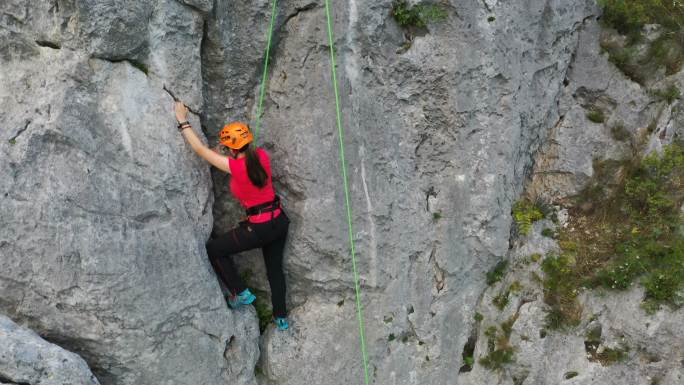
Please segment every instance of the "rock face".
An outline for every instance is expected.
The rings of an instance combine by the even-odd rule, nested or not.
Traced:
[[[530,235],[521,239],[510,252],[508,273],[501,281],[485,291],[477,310],[482,316],[482,320],[476,322],[473,338],[474,343],[472,354],[476,358],[487,355],[489,338],[486,334],[488,328],[495,327],[500,336],[502,332],[500,325],[513,320],[507,342],[514,350],[513,362],[498,370],[489,370],[479,364],[459,374],[458,384],[465,385],[487,384],[580,384],[585,385],[622,384],[637,385],[658,383],[664,385],[679,385],[684,378],[681,362],[684,345],[678,336],[683,332],[684,310],[671,311],[663,309],[650,316],[640,307],[644,295],[643,288],[636,287],[622,293],[583,292],[579,299],[582,306],[582,321],[571,330],[552,331],[546,328],[547,313],[543,289],[534,277],[544,276],[539,263],[529,259],[535,253],[559,252],[557,241],[541,236],[542,229],[556,227],[551,221],[546,220],[536,223]],[[494,298],[515,282],[523,289],[511,293],[508,303],[502,310],[491,304]],[[607,349],[623,352],[624,356],[615,362],[598,359],[595,353]]]
[[[664,308],[650,315],[640,306],[644,296],[644,289],[638,285],[624,292],[584,291],[578,296],[582,315],[576,327],[559,331],[547,330],[547,306],[544,302],[544,291],[538,278],[544,276],[538,261],[531,261],[531,255],[559,254],[561,250],[556,240],[542,236],[542,230],[566,225],[560,214],[558,224],[546,220],[536,223],[528,236],[513,240],[508,256],[509,264],[508,272],[501,281],[485,291],[477,309],[482,318],[474,323],[471,354],[476,359],[489,354],[487,329],[495,328],[501,337],[504,324],[509,323],[510,330],[505,343],[515,351],[511,362],[494,372],[477,363],[471,368],[462,368],[458,383],[464,385],[489,384],[580,384],[584,385],[615,384],[643,385],[648,384],[675,385],[684,381],[681,358],[684,350],[681,338],[684,310]],[[656,99],[643,87],[629,79],[599,53],[600,26],[596,20],[588,20],[582,29],[576,53],[566,78],[559,105],[560,118],[553,128],[546,143],[538,153],[527,193],[551,202],[563,202],[578,193],[603,164],[646,154],[660,149],[682,135],[681,99],[670,103]],[[681,89],[684,85],[684,71],[665,78],[660,78],[652,84],[656,89],[672,83]],[[493,303],[493,299],[510,288],[513,283],[522,289],[510,293],[508,304],[499,310]],[[603,112],[604,122],[591,122],[586,114],[596,107]],[[620,351],[620,358],[612,361],[600,358],[600,352]]]
[[[254,383],[253,370],[257,357],[256,337],[258,333],[253,312],[230,313],[224,304],[203,247],[211,229],[213,200],[209,170],[190,150],[177,133],[172,112],[172,99],[163,87],[183,95],[194,109],[202,103],[200,52],[203,20],[198,10],[174,1],[140,2],[12,1],[0,4],[1,26],[0,118],[4,125],[0,147],[0,195],[2,199],[0,235],[0,311],[84,357],[103,384],[204,384],[230,381],[237,384]],[[195,127],[200,127],[198,118],[192,117]],[[202,2],[186,2],[200,7]]]
[[[109,1],[57,0],[45,1],[11,0],[0,3],[0,121],[4,122],[0,147],[0,256],[0,310],[84,357],[103,384],[358,384],[363,378],[337,137],[324,1],[316,0],[282,1],[278,4],[260,144],[272,154],[276,187],[292,220],[286,263],[292,328],[283,334],[270,328],[259,338],[254,310],[227,311],[203,247],[212,230],[222,234],[243,214],[228,194],[226,175],[210,172],[175,132],[170,93],[179,96],[195,111],[190,120],[213,144],[219,128],[230,119],[254,122],[271,1],[189,0]],[[457,374],[464,346],[477,328],[471,320],[485,289],[484,272],[509,253],[512,202],[518,197],[530,172],[539,196],[557,197],[577,191],[593,172],[593,159],[615,159],[630,148],[602,126],[589,124],[584,117],[589,106],[617,112],[629,134],[648,126],[655,109],[644,91],[613,72],[595,44],[597,8],[592,0],[503,1],[439,1],[444,20],[428,23],[426,28],[403,29],[391,18],[392,0],[332,2],[345,141],[371,379],[374,384],[472,384],[490,374]],[[654,149],[673,136],[683,115],[672,107],[659,116]],[[556,383],[560,368],[546,366],[527,371],[530,383]],[[253,284],[268,291],[261,261],[248,252],[240,265],[255,272]],[[538,315],[541,304],[523,307],[530,320]],[[539,347],[530,357],[541,357],[549,351]]]
[[[599,40],[601,28],[597,21],[592,20],[582,29],[576,52],[568,73],[559,102],[560,118],[551,131],[550,138],[537,154],[531,183],[527,190],[531,195],[551,200],[555,200],[576,194],[594,174],[597,164],[623,159],[630,156],[640,145],[640,141],[649,141],[645,152],[650,152],[670,143],[681,127],[682,114],[677,103],[669,104],[665,101],[655,100],[646,88],[631,80],[610,63],[605,55],[601,55]],[[684,84],[684,74],[680,73],[654,83],[652,89],[665,88],[665,84],[673,84],[681,88]],[[593,122],[586,117],[592,111],[601,111],[604,121]]]
[[[392,1],[366,2],[336,2],[333,7],[347,157],[350,173],[355,236],[357,243],[371,381],[377,384],[457,384],[456,367],[468,337],[474,306],[483,288],[484,271],[507,252],[511,203],[522,188],[523,177],[548,127],[558,120],[556,103],[584,18],[592,14],[583,1],[512,2],[447,2],[447,21],[429,25],[427,34],[415,37],[410,48],[402,53],[406,33],[389,17]],[[275,54],[264,122],[263,144],[273,152],[280,190],[293,219],[287,265],[294,328],[288,333],[267,332],[262,339],[262,383],[301,384],[312,380],[332,384],[362,383],[363,377],[344,209],[335,132],[334,98],[331,84],[324,9],[318,1],[313,8],[294,14],[283,28]]]
[[[58,385],[99,385],[98,381],[90,371],[84,360],[78,356],[44,340],[31,331],[20,327],[4,316],[0,315],[0,382],[5,382],[21,384]]]

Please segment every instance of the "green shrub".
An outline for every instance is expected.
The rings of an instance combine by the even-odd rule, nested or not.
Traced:
[[[487,272],[486,277],[487,284],[491,286],[495,283],[500,281],[503,277],[505,273],[506,269],[508,265],[508,260],[502,260],[497,263],[494,268]]]
[[[624,74],[633,81],[642,85],[646,82],[646,77],[654,71],[645,69],[643,63],[640,64],[637,47],[633,45],[622,46],[613,44],[614,43],[608,44],[602,41],[601,46],[608,54],[608,60],[613,64]]]
[[[550,228],[544,228],[541,233],[542,236],[550,238],[554,238],[554,230]]]
[[[500,335],[499,334],[496,326],[491,326],[486,329],[484,334],[487,338],[488,354],[477,361],[486,368],[492,370],[501,370],[507,364],[513,362],[514,348],[509,344],[510,330]]]
[[[503,310],[509,302],[509,297],[510,291],[506,290],[507,291],[502,292],[496,296],[492,299],[492,302],[499,310]]]
[[[254,302],[254,306],[259,320],[259,324],[260,332],[263,333],[268,325],[270,324],[273,318],[273,315],[270,301],[266,298],[269,298],[268,293],[264,291],[256,289],[252,289],[257,298]]]
[[[507,364],[513,362],[514,350],[510,347],[506,347],[504,348],[496,349],[480,359],[478,362],[483,366],[488,369],[493,370],[501,370]]]
[[[519,292],[523,290],[523,286],[522,285],[519,281],[514,281],[509,287],[509,292]]]
[[[663,0],[598,0],[604,9],[603,21],[605,25],[615,28],[618,32],[629,37],[626,47],[604,47],[609,53],[609,59],[630,78],[639,83],[644,84],[647,77],[657,73],[658,68],[665,67],[668,76],[678,72],[684,64],[684,9],[684,5],[681,1]],[[635,45],[642,40],[642,29],[645,24],[660,24],[664,29],[663,34],[649,45],[647,54],[638,59],[634,57],[637,51]]]
[[[544,213],[537,203],[535,204],[526,199],[522,199],[514,204],[512,210],[512,215],[521,235],[527,235],[531,229],[533,222],[540,220],[544,218]]]
[[[623,362],[628,358],[628,354],[629,348],[625,346],[616,349],[606,348],[602,353],[597,354],[597,359],[605,366],[611,365],[618,362]]]
[[[646,24],[659,24],[669,30],[673,31],[681,29],[684,25],[684,6],[680,1],[664,0],[600,0],[598,1],[604,10],[603,19],[606,24],[615,28],[622,34],[628,34],[631,32],[640,30]]]
[[[586,114],[586,117],[591,121],[595,123],[603,123],[605,120],[605,116],[602,110],[598,108],[594,107],[595,108],[591,108]]]
[[[579,322],[581,318],[581,309],[577,300],[578,289],[580,286],[580,278],[574,268],[575,267],[571,258],[567,254],[557,256],[551,255],[544,259],[542,263],[542,270],[544,273],[543,285],[545,302],[549,307],[546,320],[546,327],[550,329],[560,329],[566,326],[576,326]]]
[[[617,123],[611,127],[611,133],[613,138],[618,141],[623,141],[627,140],[631,137],[631,133],[625,128],[623,123],[621,122]]]
[[[598,325],[587,331],[586,340],[586,342],[595,343],[601,343],[602,329],[600,325]]]
[[[654,91],[654,95],[660,99],[665,101],[669,104],[671,104],[681,97],[680,91],[675,84],[668,86],[668,88],[664,90],[658,90]]]
[[[396,22],[401,26],[405,28],[426,28],[428,23],[441,21],[447,18],[447,13],[441,6],[435,5],[417,4],[410,7],[406,0],[398,0],[393,3],[393,5],[391,13]]]
[[[684,59],[684,30],[677,33],[666,32],[650,44],[647,54],[643,61],[657,68],[664,67],[666,76],[672,75],[680,71],[682,67]]]
[[[665,147],[662,156],[652,154],[639,161],[625,162],[618,173],[610,167],[594,175],[597,179],[606,178],[603,171],[620,174],[619,183],[607,193],[594,196],[596,209],[590,212],[577,212],[572,216],[570,225],[559,232],[559,242],[564,254],[558,257],[548,258],[543,262],[545,298],[551,309],[548,321],[551,326],[557,324],[574,312],[575,292],[583,286],[592,287],[601,287],[611,290],[624,290],[640,282],[645,289],[644,308],[648,311],[656,311],[663,303],[676,308],[684,303],[681,292],[684,287],[684,219],[680,211],[684,198],[684,147],[678,144]]]

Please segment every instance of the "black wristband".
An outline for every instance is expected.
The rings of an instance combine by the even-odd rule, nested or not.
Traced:
[[[183,121],[185,122],[179,122],[177,127],[179,128],[177,129],[181,129],[184,126],[188,125],[188,126],[191,124],[187,121]]]

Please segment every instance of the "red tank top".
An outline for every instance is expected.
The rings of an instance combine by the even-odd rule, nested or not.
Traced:
[[[272,184],[270,161],[269,157],[266,151],[258,147],[256,151],[262,165],[267,174],[267,182],[263,188],[256,187],[251,181],[248,176],[246,166],[246,157],[235,159],[229,158],[229,166],[231,174],[230,187],[231,192],[240,203],[246,208],[273,201],[275,198],[275,193]],[[281,210],[279,209],[273,212],[268,212],[250,216],[249,221],[253,223],[262,223],[271,220],[272,216],[276,217],[280,214]]]

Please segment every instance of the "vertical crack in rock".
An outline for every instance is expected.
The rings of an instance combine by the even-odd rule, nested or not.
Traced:
[[[445,285],[445,281],[446,271],[440,267],[438,262],[435,257],[437,251],[437,247],[438,246],[434,245],[430,254],[429,261],[433,268],[435,284],[435,288],[438,296],[441,293]]]
[[[15,135],[12,136],[9,140],[10,143],[15,142],[18,137],[24,132],[26,131],[31,123],[31,120],[26,120],[26,121],[23,127],[18,130]]]
[[[286,26],[285,25],[292,19],[298,16],[303,12],[309,11],[313,9],[318,6],[317,2],[312,2],[300,7],[296,8],[294,12],[288,15],[283,22],[281,28]]]

